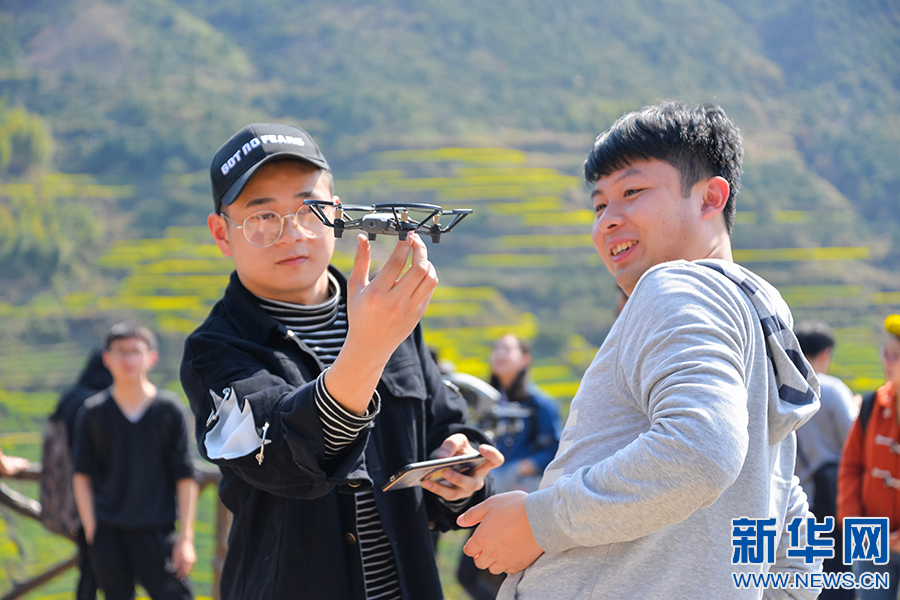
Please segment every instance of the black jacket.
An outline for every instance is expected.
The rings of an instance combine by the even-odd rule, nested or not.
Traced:
[[[381,493],[379,485],[407,463],[429,459],[447,436],[462,431],[474,442],[487,441],[478,431],[464,426],[466,404],[446,387],[423,341],[420,326],[400,345],[387,364],[377,389],[381,398],[381,411],[372,424],[336,461],[332,459],[324,470],[324,439],[314,397],[314,380],[323,367],[314,354],[260,307],[255,298],[232,273],[229,286],[204,323],[187,340],[180,375],[196,419],[196,434],[200,453],[209,460],[204,441],[213,404],[211,391],[220,397],[230,387],[239,402],[249,402],[258,434],[269,423],[263,463],[256,461],[257,451],[231,460],[215,459],[223,475],[219,496],[234,516],[221,582],[222,600],[289,599],[363,600],[364,596],[359,550],[355,537],[354,491],[373,486],[383,526],[394,550],[404,600],[443,599],[435,560],[432,531],[456,528],[454,514],[439,498],[418,488]],[[486,497],[486,489],[473,495],[470,506]],[[347,298],[344,277],[331,267]]]

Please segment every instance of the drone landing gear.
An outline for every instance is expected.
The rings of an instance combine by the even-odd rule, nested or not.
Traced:
[[[344,224],[342,220],[335,219],[333,225],[334,238],[341,238],[344,230]]]
[[[408,232],[406,231],[402,231],[398,232],[399,241],[406,241],[407,239]]]
[[[368,234],[367,232],[368,240],[373,241],[376,239],[376,234],[369,232]]]

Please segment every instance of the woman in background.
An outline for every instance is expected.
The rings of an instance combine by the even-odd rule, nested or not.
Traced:
[[[491,372],[490,384],[500,392],[500,397],[490,414],[483,416],[480,426],[505,457],[504,465],[493,470],[492,493],[520,490],[529,492],[537,490],[543,471],[556,454],[561,432],[561,421],[557,403],[531,382],[528,375],[532,360],[532,351],[529,343],[510,333],[494,343],[490,359]],[[457,575],[460,583],[475,600],[493,600],[506,574],[495,575],[477,568],[472,558],[462,553]]]
[[[896,451],[900,446],[900,404],[897,399],[900,388],[900,315],[894,314],[885,319],[886,340],[880,351],[887,382],[863,400],[859,417],[853,426],[844,447],[838,473],[838,522],[842,524],[844,517],[888,517],[890,521],[890,559],[886,565],[875,565],[873,561],[861,561],[853,563],[858,576],[863,572],[889,573],[889,589],[857,589],[859,600],[896,600],[900,575],[900,488],[900,454]]]
[[[559,409],[556,402],[530,381],[529,375],[532,359],[532,351],[529,343],[510,333],[493,344],[491,359],[492,372],[490,382],[501,394],[494,413],[497,423],[494,428],[494,444],[504,454],[505,463],[494,471],[495,493],[519,489],[529,492],[537,490],[543,471],[556,454],[561,432]],[[518,416],[514,409],[520,409]],[[504,419],[504,413],[511,415]]]

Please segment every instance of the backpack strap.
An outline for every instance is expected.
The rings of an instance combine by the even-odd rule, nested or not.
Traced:
[[[862,433],[865,433],[868,421],[872,413],[876,394],[874,391],[865,396],[860,407],[859,420]]]

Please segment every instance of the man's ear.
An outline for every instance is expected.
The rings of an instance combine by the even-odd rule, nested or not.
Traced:
[[[824,368],[823,372],[827,372],[829,366],[832,358],[833,346],[825,349],[822,353],[825,357],[823,360],[824,364]]]
[[[215,242],[224,256],[228,257],[232,257],[232,251],[230,242],[227,233],[227,227],[224,216],[214,213],[209,213],[207,222],[210,232]]]
[[[730,194],[730,187],[727,181],[720,176],[715,176],[708,179],[704,182],[701,210],[701,220],[707,220],[722,212],[726,204]]]

